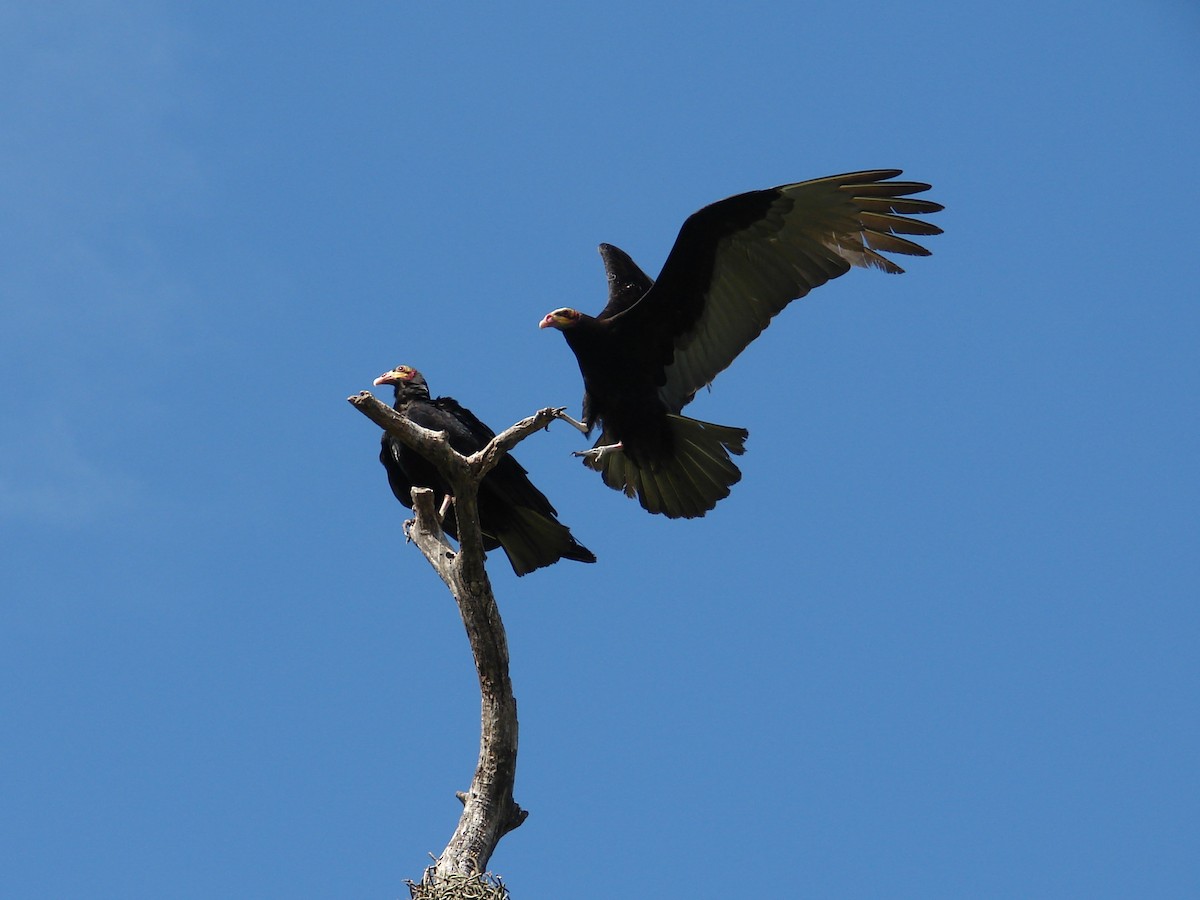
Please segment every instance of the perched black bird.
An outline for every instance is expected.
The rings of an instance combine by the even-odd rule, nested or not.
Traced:
[[[942,205],[908,196],[929,189],[929,184],[889,180],[902,174],[900,170],[873,170],[828,177],[737,195],[706,206],[686,219],[655,283],[623,252],[607,243],[600,246],[609,282],[608,305],[594,318],[569,307],[546,314],[539,326],[559,328],[577,359],[585,386],[582,431],[589,434],[598,421],[603,429],[593,449],[582,455],[587,465],[601,472],[606,485],[637,497],[646,510],[675,518],[704,516],[742,476],[729,454],[743,454],[748,431],[680,416],[681,409],[747,346],[789,302],[858,265],[901,274],[902,270],[881,252],[926,256],[930,251],[899,235],[937,235],[942,229],[908,215],[938,212]]]
[[[597,561],[593,554],[573,538],[568,528],[557,520],[556,511],[544,495],[530,482],[526,471],[509,453],[483,478],[478,495],[478,508],[484,546],[488,551],[502,546],[516,574],[522,575],[565,558],[588,563]],[[493,431],[451,397],[431,398],[424,376],[409,366],[399,366],[375,379],[374,385],[393,384],[395,392],[394,408],[419,426],[446,433],[451,447],[465,456],[480,450],[495,436]],[[415,486],[432,488],[439,507],[449,495],[449,487],[432,463],[384,431],[380,457],[395,497],[407,507],[412,508],[411,489]],[[457,539],[457,528],[453,515],[442,524],[445,531]]]

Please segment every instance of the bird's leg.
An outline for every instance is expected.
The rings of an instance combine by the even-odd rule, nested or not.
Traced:
[[[557,418],[566,422],[576,428],[582,433],[586,435],[590,430],[585,424],[569,416],[565,411],[565,407],[555,409],[555,414]]]
[[[573,451],[572,456],[584,458],[585,462],[590,465],[599,465],[602,460],[608,453],[623,449],[623,445],[618,442],[613,444],[599,446],[585,451]],[[587,435],[591,430],[587,425],[567,415],[564,408],[555,408],[555,416],[579,430],[582,434]]]
[[[576,451],[571,454],[574,456],[583,458],[588,465],[599,465],[605,456],[617,451],[623,450],[623,445],[620,441],[612,444],[598,446],[586,451]]]

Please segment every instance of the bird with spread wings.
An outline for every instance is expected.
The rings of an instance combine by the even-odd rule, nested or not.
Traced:
[[[593,449],[580,454],[610,487],[637,497],[646,510],[673,518],[704,516],[742,476],[730,456],[743,454],[748,430],[684,417],[680,411],[748,346],[786,305],[854,267],[875,268],[894,275],[904,272],[885,253],[927,257],[929,251],[907,237],[940,235],[941,228],[911,216],[938,212],[942,205],[910,196],[930,189],[927,183],[894,180],[903,172],[889,169],[848,173],[739,194],[704,207],[685,221],[656,281],[651,279],[623,252],[609,244],[600,245],[609,283],[608,305],[595,317],[565,307],[551,311],[539,325],[560,330],[577,359],[585,387],[582,422],[572,422],[586,434],[599,423],[602,431]]]

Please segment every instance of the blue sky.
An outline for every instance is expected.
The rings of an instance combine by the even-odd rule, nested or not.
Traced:
[[[900,278],[856,270],[793,306],[690,408],[698,417],[751,429],[741,484],[707,519],[677,523],[646,515],[569,457],[584,442],[565,425],[523,443],[518,456],[599,564],[565,564],[516,580],[501,556],[489,564],[509,636],[522,730],[516,799],[532,814],[491,861],[519,898],[685,897],[1193,897],[1200,893],[1198,453],[1198,267],[1190,225],[1200,194],[1200,12],[1188,1],[1001,3],[470,5],[66,2],[0,10],[0,374],[0,580],[0,860],[6,895],[25,898],[397,897],[450,836],[478,749],[478,697],[462,627],[440,581],[400,531],[404,517],[376,460],[377,430],[344,401],[387,368],[406,362],[499,429],[544,405],[579,405],[579,373],[560,336],[535,327],[554,306],[602,307],[601,240],[620,245],[654,275],[687,213],[730,193],[861,168],[896,167],[933,184],[945,233]]]

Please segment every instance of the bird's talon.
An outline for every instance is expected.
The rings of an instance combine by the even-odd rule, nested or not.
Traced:
[[[585,451],[573,451],[572,456],[583,458],[585,462],[591,465],[597,465],[607,456],[611,453],[623,449],[623,445],[619,442],[613,444],[598,446]]]

